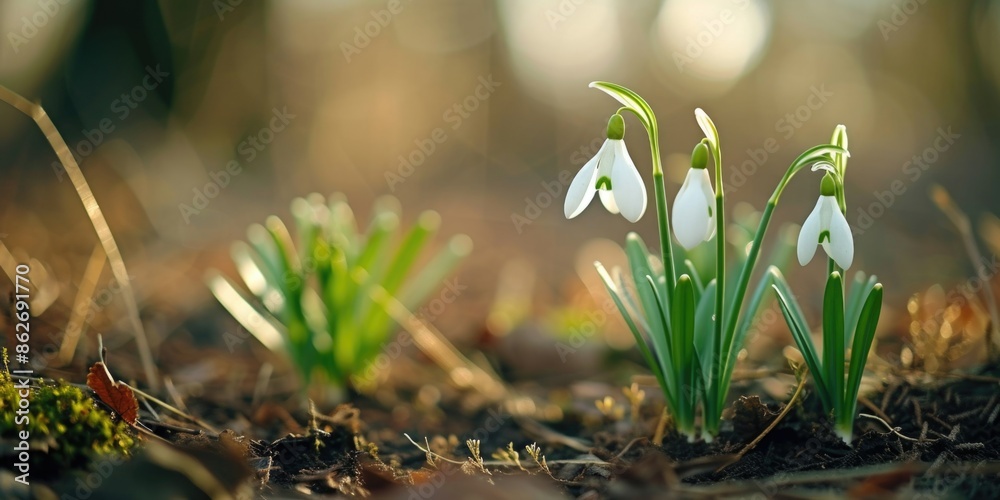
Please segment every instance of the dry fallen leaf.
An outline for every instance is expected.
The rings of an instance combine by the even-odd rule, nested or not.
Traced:
[[[131,388],[124,384],[114,381],[104,362],[97,362],[90,369],[87,378],[87,385],[96,392],[100,399],[119,415],[125,421],[131,425],[136,425],[138,416],[138,403]]]

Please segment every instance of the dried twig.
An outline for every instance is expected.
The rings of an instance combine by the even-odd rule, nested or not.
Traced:
[[[96,232],[111,265],[111,269],[123,292],[123,297],[145,374],[147,384],[155,391],[160,387],[157,373],[148,341],[139,314],[139,310],[123,258],[109,226],[97,201],[72,153],[47,114],[41,106],[31,102],[0,84],[0,101],[5,102],[19,111],[32,118],[54,150],[77,193]]]
[[[728,466],[738,461],[756,446],[768,433],[774,429],[777,425],[790,411],[798,401],[803,391],[805,384],[806,376],[808,369],[802,367],[802,371],[798,375],[798,383],[794,392],[788,402],[782,410],[772,422],[752,441],[748,444],[735,456],[733,460],[719,467],[715,472],[720,472]]]
[[[870,400],[863,396],[859,396],[858,401],[871,410],[877,415],[885,421],[890,422],[891,420],[884,411],[877,406]]]
[[[875,420],[881,423],[886,426],[889,431],[902,439],[909,441],[916,442],[920,442],[921,439],[912,438],[904,435],[900,432],[902,427],[893,427],[887,422],[881,418],[875,415],[867,414],[863,413],[859,413],[859,416]]]
[[[645,441],[648,438],[644,437],[639,437],[630,441],[619,453],[615,455],[612,461],[616,461],[621,459],[635,444]]]
[[[409,440],[412,445],[427,455],[429,464],[436,466],[432,460],[441,460],[456,465],[463,465],[467,463],[448,458],[432,451],[428,441],[425,437],[425,445],[421,446],[411,437],[407,433],[402,434]],[[564,465],[568,464],[610,466],[610,463],[595,457],[592,459],[576,459],[554,460],[546,463],[548,465]],[[483,466],[497,466],[518,467],[524,470],[524,464],[517,463],[507,460],[482,460],[480,456],[476,464]],[[475,452],[478,452],[478,444]]]
[[[170,411],[175,414],[185,418],[216,434],[219,434],[217,430],[207,423],[198,418],[186,413],[179,409],[137,388],[123,382],[120,382],[127,386],[138,395],[151,401]]]

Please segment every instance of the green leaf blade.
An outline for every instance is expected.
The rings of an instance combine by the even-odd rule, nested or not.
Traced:
[[[835,411],[839,412],[843,411],[845,375],[844,322],[844,308],[843,283],[839,272],[829,274],[824,295],[823,320],[823,361],[826,379],[829,385],[829,389],[834,398]]]
[[[850,408],[850,415],[852,419],[856,404],[861,380],[870,350],[873,343],[880,315],[883,296],[883,288],[881,284],[875,284],[867,297],[860,313],[860,318],[858,322],[858,329],[854,336],[851,358],[849,368],[847,387],[848,394],[846,400]]]

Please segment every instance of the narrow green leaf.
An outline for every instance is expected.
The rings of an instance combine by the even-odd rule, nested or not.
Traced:
[[[347,201],[346,196],[341,193],[335,193],[328,198],[329,221],[327,237],[336,245],[343,249],[349,260],[353,260],[357,256],[353,253],[358,247],[358,233],[356,220],[353,211]],[[317,195],[315,199],[321,203],[322,197]]]
[[[692,356],[694,347],[693,340],[695,321],[695,305],[692,280],[687,274],[683,274],[678,279],[675,289],[674,301],[671,305],[672,345],[671,352],[677,371],[682,374],[689,373],[693,361]]]
[[[316,205],[304,198],[295,198],[291,204],[291,212],[295,222],[297,241],[296,247],[298,258],[303,265],[303,269],[314,269],[313,256],[313,250],[315,246],[315,240],[320,237],[319,218],[327,214],[321,214],[320,211],[328,212],[327,207],[322,204]]]
[[[854,337],[847,386],[847,396],[845,402],[845,418],[848,414],[853,420],[860,385],[863,373],[874,338],[881,310],[883,295],[883,288],[881,284],[875,284],[867,297],[860,313],[860,318],[858,322],[858,329]]]
[[[683,394],[682,377],[682,373],[674,359],[674,347],[668,342],[659,343],[653,342],[653,353],[656,358],[663,373],[665,383],[669,385],[670,389],[667,393],[671,395],[668,401],[672,410],[676,413],[685,411],[678,404]],[[656,297],[657,311],[656,319],[650,318],[651,323],[657,321],[665,325],[668,321],[665,309],[662,305],[662,297],[659,293],[653,277],[647,276],[646,284],[652,291]]]
[[[235,286],[226,278],[215,272],[210,272],[205,279],[207,285],[221,305],[249,332],[271,351],[280,353],[285,352],[289,347],[286,343],[287,336],[281,324],[272,316],[266,312],[261,310]]]
[[[715,348],[714,341],[716,287],[718,283],[714,279],[709,282],[701,296],[695,312],[694,335],[692,342],[698,361],[704,389],[714,394],[718,385],[713,383],[714,372],[716,371]]]
[[[301,287],[302,282],[291,279],[294,277],[300,277],[302,266],[288,230],[279,217],[271,216],[265,220],[265,228],[270,235],[275,245],[277,258],[284,280],[282,286],[288,291]]]
[[[831,144],[825,144],[809,148],[793,161],[790,170],[796,171],[808,165],[821,161],[827,161],[832,163],[832,156],[839,154],[850,156],[849,151],[839,146]]]
[[[696,120],[708,141],[714,160],[717,164],[721,160],[720,141],[717,128],[711,119],[700,107],[695,110]],[[721,190],[721,187],[716,188]]]
[[[619,311],[626,324],[633,335],[636,345],[650,369],[653,373],[665,394],[668,398],[672,397],[669,386],[664,377],[663,370],[650,349],[650,344],[639,330],[621,299],[619,295],[617,287],[609,274],[603,265],[599,262],[595,262],[595,266],[609,294]]]
[[[276,286],[278,281],[259,254],[248,245],[240,240],[232,245],[230,254],[240,276],[252,294],[258,297],[272,313],[279,314],[283,306],[283,291]]]
[[[649,252],[640,236],[634,232],[627,235],[625,249],[631,274],[641,308],[637,316],[644,317],[647,321],[648,333],[657,353],[664,354],[669,353],[670,323],[670,307],[664,304],[663,308],[667,321],[658,321],[660,307],[659,303],[663,297],[657,299],[656,286],[652,288],[644,285],[647,276],[654,276],[650,265]],[[660,358],[669,365],[669,355],[665,358]],[[665,371],[670,372],[670,368],[664,367]],[[668,373],[664,377],[671,377]]]
[[[454,280],[450,285],[446,278],[462,259],[470,253],[472,248],[472,240],[465,235],[456,235],[449,241],[447,246],[443,249],[409,280],[409,284],[401,289],[399,293],[399,302],[410,311],[416,309],[426,300],[430,293],[442,287],[442,283],[454,294],[459,294],[465,287]],[[366,342],[366,355],[370,350],[374,356],[389,336],[396,322],[387,314],[379,314],[368,326],[372,334],[369,342]],[[441,299],[456,298],[449,295],[442,295]]]
[[[617,287],[618,294],[623,300],[628,312],[639,327],[641,332],[651,332],[652,330],[634,296],[631,292],[624,274],[618,266],[611,270],[610,276]]]
[[[424,245],[440,225],[440,217],[435,211],[426,211],[419,216],[416,223],[406,235],[393,255],[388,268],[379,281],[375,281],[389,295],[395,297],[419,255]],[[391,323],[385,310],[379,307],[373,307],[371,300],[365,300],[357,316],[362,319],[357,326],[368,333],[361,336],[362,342],[360,346],[361,352],[372,352],[380,348],[382,341],[388,334],[387,329]],[[362,290],[369,291],[369,286],[364,286]],[[365,284],[370,284],[374,281],[365,280]]]
[[[442,282],[446,278],[462,259],[469,255],[472,249],[472,239],[465,235],[456,235],[451,238],[444,249],[440,250],[434,258],[414,275],[407,286],[401,289],[399,300],[404,306],[411,309],[418,306],[432,292],[440,287]]]
[[[335,282],[334,296],[346,298],[353,297],[352,315],[358,324],[366,317],[369,310],[374,307],[370,299],[371,288],[380,281],[386,272],[391,240],[399,227],[399,218],[396,213],[386,210],[380,210],[375,213],[367,230],[364,243],[353,260],[341,246],[335,245],[344,259],[342,278]],[[365,279],[356,279],[355,273],[363,273]]]
[[[776,277],[772,288],[775,292],[780,308],[795,342],[799,349],[812,375],[824,407],[828,411],[833,411],[833,401],[832,396],[828,390],[822,365],[814,344],[807,324],[802,317],[801,309],[784,280]]]
[[[838,272],[830,273],[827,283],[824,296],[823,319],[823,361],[825,376],[830,391],[834,398],[835,412],[839,413],[844,410],[842,404],[844,396],[845,371],[844,326],[844,309],[843,286],[842,278]]]
[[[877,282],[877,277],[873,275],[866,278],[865,274],[859,271],[856,275],[848,294],[845,321],[845,350],[853,344],[853,336],[856,331],[863,303],[869,295]]]
[[[633,281],[636,286],[636,291],[639,297],[643,315],[647,318],[653,318],[657,314],[658,308],[655,297],[651,290],[641,285],[645,280],[645,276],[652,276],[653,272],[650,265],[648,249],[639,235],[633,232],[627,235],[625,248]],[[655,322],[650,321],[655,331]],[[670,311],[668,309],[667,314],[668,320]],[[664,333],[670,330],[666,329]]]
[[[766,293],[774,282],[775,276],[781,276],[781,272],[775,266],[770,266],[762,277],[753,293],[745,310],[741,316],[733,337],[724,340],[725,343],[722,350],[723,362],[723,372],[721,378],[722,383],[728,383],[735,366],[738,352],[742,347],[745,338],[759,316],[761,305],[765,297]]]
[[[284,280],[282,267],[276,246],[268,231],[261,224],[253,224],[248,227],[247,234],[247,240],[256,253],[256,259],[259,265],[259,268],[266,278],[268,283],[281,290],[284,295],[284,291],[282,284]]]
[[[366,232],[364,244],[352,265],[362,269],[374,276],[380,276],[384,270],[377,266],[385,261],[385,253],[390,237],[399,227],[399,217],[395,214],[390,212],[376,213],[370,223]]]
[[[427,240],[438,228],[440,224],[440,217],[436,212],[426,211],[419,217],[417,222],[408,234],[397,250],[390,266],[381,282],[382,287],[390,294],[395,294],[409,271]]]
[[[701,295],[704,291],[705,286],[698,272],[696,267],[693,262],[689,259],[685,259],[684,264],[688,271],[688,273],[691,277],[695,286],[696,296]]]
[[[310,357],[314,357],[315,353],[311,346],[311,332],[306,324],[301,304],[301,294],[305,278],[301,273],[301,266],[294,248],[289,232],[280,219],[275,216],[270,216],[265,223],[265,229],[270,236],[274,245],[276,259],[280,272],[280,280],[278,284],[284,291],[286,303],[285,314],[280,318],[287,328],[289,337],[303,359]],[[310,361],[304,361],[310,366]]]
[[[654,136],[657,128],[654,112],[647,102],[635,92],[623,86],[608,82],[596,81],[589,84],[590,88],[596,88],[603,91],[615,99],[635,113],[648,131]]]
[[[676,417],[691,425],[694,421],[695,403],[697,399],[694,352],[695,314],[694,287],[691,279],[686,273],[678,278],[671,306],[672,336],[671,353],[673,357],[673,369],[675,373],[676,392],[679,404],[677,411],[681,414]]]

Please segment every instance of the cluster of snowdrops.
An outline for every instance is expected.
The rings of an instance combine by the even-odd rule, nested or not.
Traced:
[[[700,435],[708,441],[717,435],[736,360],[754,316],[766,294],[774,294],[812,377],[823,406],[833,417],[835,432],[850,444],[861,378],[875,333],[882,301],[882,285],[858,272],[846,292],[842,273],[852,265],[854,254],[853,236],[845,217],[844,177],[848,158],[846,127],[837,125],[830,143],[807,149],[789,166],[765,206],[752,241],[732,276],[727,273],[725,215],[720,139],[716,125],[702,109],[695,109],[696,120],[705,136],[693,149],[690,169],[674,199],[671,216],[668,211],[655,115],[647,102],[636,93],[615,83],[595,82],[590,85],[605,92],[622,104],[608,122],[607,139],[594,158],[585,164],[569,186],[564,204],[567,219],[578,216],[597,194],[606,209],[636,223],[647,209],[647,193],[641,176],[628,153],[624,140],[624,112],[632,113],[646,130],[651,151],[654,197],[658,220],[660,253],[652,254],[637,233],[629,233],[625,246],[629,270],[607,269],[598,262],[595,266],[661,388],[678,431],[692,439]],[[828,258],[822,320],[822,349],[818,350],[805,317],[780,271],[771,266],[748,297],[747,292],[768,226],[782,193],[795,174],[807,167],[822,174],[818,201],[800,229],[796,256],[804,267],[822,246]],[[715,274],[706,282],[692,263],[676,255],[672,236],[687,251],[715,239]],[[715,168],[715,186],[708,169],[710,156]]]

